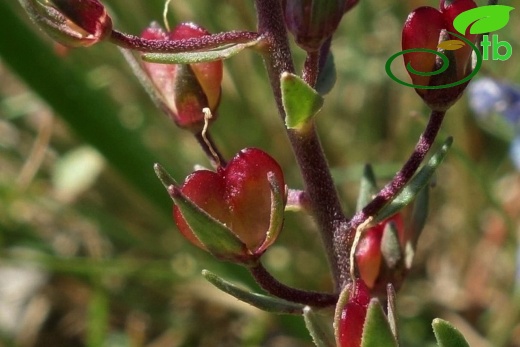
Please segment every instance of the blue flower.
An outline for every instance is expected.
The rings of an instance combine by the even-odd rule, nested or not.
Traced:
[[[514,165],[518,172],[519,170],[520,172],[520,135],[517,135],[512,141],[510,145],[509,152],[509,154],[510,158]]]
[[[499,113],[508,121],[515,124],[519,122],[520,118],[520,86],[503,83],[491,78],[486,77],[472,82],[468,88],[469,92],[469,106],[479,118],[485,118],[495,113]]]

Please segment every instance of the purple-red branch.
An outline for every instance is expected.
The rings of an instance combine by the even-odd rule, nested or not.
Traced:
[[[306,58],[302,75],[304,81],[312,87],[314,88],[316,84],[318,78],[320,66],[320,50],[315,52],[309,52]]]
[[[350,267],[349,256],[355,234],[357,228],[369,218],[375,215],[388,203],[394,199],[414,175],[422,162],[431,148],[439,131],[445,116],[445,111],[432,111],[427,125],[420,137],[411,156],[390,182],[377,194],[375,198],[360,211],[354,215],[350,221],[337,230],[334,243],[340,256],[338,258],[338,265],[340,269],[341,278],[340,282],[342,287],[346,285],[350,280],[349,271]]]
[[[113,30],[110,38],[111,42],[121,47],[143,52],[152,53],[174,53],[196,51],[204,49],[210,49],[229,44],[237,44],[250,42],[259,38],[259,34],[255,32],[241,31],[232,31],[209,35],[202,37],[177,40],[151,40]]]
[[[196,139],[214,168],[218,167],[219,165],[223,167],[227,166],[227,161],[219,149],[214,142],[212,137],[208,131],[204,136],[201,132],[197,132],[199,133],[194,134]]]
[[[323,307],[334,306],[338,300],[338,296],[332,294],[302,290],[290,287],[283,284],[276,279],[265,269],[261,263],[249,268],[249,269],[258,284],[265,290],[272,295],[285,300],[315,307]]]
[[[332,272],[335,289],[339,292],[340,288],[338,283],[340,276],[337,264],[337,256],[333,241],[335,231],[341,223],[345,220],[337,192],[323,151],[315,127],[311,126],[305,134],[287,128],[288,136],[302,175],[306,191],[308,195],[313,215],[318,226]],[[285,122],[285,112],[282,101],[280,85],[280,77],[283,72],[295,73],[294,67],[283,16],[282,5],[279,0],[255,0],[258,17],[258,32],[265,40],[264,58],[276,104],[281,118]]]

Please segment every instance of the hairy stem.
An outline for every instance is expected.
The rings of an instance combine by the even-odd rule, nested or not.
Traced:
[[[276,279],[265,269],[261,263],[257,264],[249,269],[256,282],[265,290],[272,295],[289,301],[303,304],[315,307],[323,307],[334,306],[338,300],[337,296],[332,294],[309,291],[306,291],[290,287],[281,283]]]
[[[121,47],[143,52],[164,53],[170,53],[187,52],[213,48],[229,44],[236,44],[249,42],[258,39],[259,33],[243,31],[233,31],[204,36],[199,38],[192,38],[177,40],[151,40],[113,30],[110,37],[111,42]]]
[[[340,290],[338,285],[339,275],[336,255],[334,251],[333,240],[334,231],[339,223],[344,220],[340,202],[330,172],[329,168],[315,129],[314,123],[304,135],[292,130],[286,130],[303,177],[306,192],[325,247],[331,269],[336,290]],[[280,77],[283,72],[294,73],[294,69],[282,12],[281,2],[277,0],[255,0],[258,17],[258,30],[265,40],[264,58],[274,96],[279,113],[283,121],[285,120],[285,112],[282,102],[280,86]]]
[[[411,155],[407,161],[390,182],[377,194],[375,198],[360,211],[354,215],[350,221],[337,230],[335,237],[335,245],[338,249],[340,264],[339,264],[341,275],[341,287],[345,286],[349,282],[350,278],[349,274],[350,268],[349,256],[356,230],[363,223],[376,214],[399,193],[414,175],[422,162],[431,148],[442,124],[446,112],[432,111],[430,115],[429,121],[424,131],[421,135]]]
[[[319,72],[320,64],[320,52],[318,51],[316,52],[312,52],[308,53],[305,61],[302,76],[304,81],[311,86],[315,87]]]

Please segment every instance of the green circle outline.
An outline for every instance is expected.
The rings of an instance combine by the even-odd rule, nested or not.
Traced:
[[[417,89],[440,89],[453,87],[464,83],[472,79],[481,68],[483,59],[480,51],[475,44],[470,41],[463,36],[452,32],[447,32],[457,37],[470,46],[476,55],[476,65],[472,72],[462,80],[447,84],[435,86],[429,86],[417,85],[400,80],[391,70],[391,65],[396,58],[407,53],[420,52],[425,52],[434,54],[440,56],[443,61],[443,66],[438,70],[430,72],[419,72],[411,67],[410,62],[406,67],[408,72],[422,76],[430,76],[439,74],[445,71],[449,66],[449,61],[445,54],[431,49],[420,48],[404,50],[393,55],[388,59],[385,65],[385,70],[387,74],[391,79],[400,84]],[[411,70],[408,69],[409,66]]]

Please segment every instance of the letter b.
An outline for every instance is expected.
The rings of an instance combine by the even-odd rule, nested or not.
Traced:
[[[510,58],[512,54],[512,47],[510,43],[506,41],[499,41],[497,35],[492,35],[492,49],[493,47],[492,54],[493,60],[499,60],[504,61]],[[503,54],[500,53],[499,50],[502,47],[506,48],[505,49],[505,53]]]

